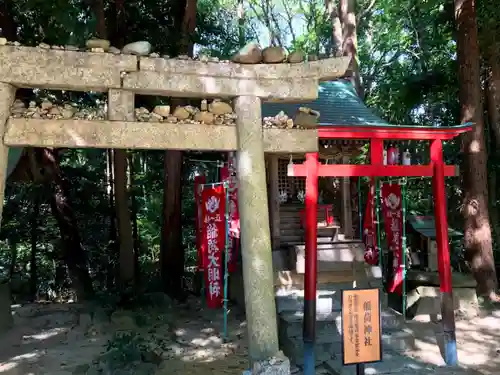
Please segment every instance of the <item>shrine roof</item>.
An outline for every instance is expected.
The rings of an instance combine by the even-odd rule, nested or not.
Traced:
[[[413,229],[419,233],[423,236],[430,239],[436,239],[436,227],[435,218],[432,216],[425,216],[411,215],[407,218],[409,223],[413,228]],[[463,233],[460,232],[452,228],[448,228],[448,233],[449,237],[453,239],[463,237]]]
[[[310,102],[297,104],[287,103],[264,103],[262,106],[262,117],[273,116],[282,111],[292,117],[299,107],[304,106],[320,112],[320,117],[319,121],[321,127],[326,127],[334,125],[383,126],[391,125],[378,116],[369,108],[366,105],[356,93],[351,83],[341,79],[334,81],[321,82],[318,89],[318,98]]]

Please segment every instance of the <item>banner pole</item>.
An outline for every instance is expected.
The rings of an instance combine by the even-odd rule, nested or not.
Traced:
[[[406,249],[407,245],[406,232],[406,204],[407,206],[406,197],[406,190],[407,192],[406,184],[407,182],[406,179],[402,185],[402,246],[402,255],[403,257],[401,266],[402,268],[402,310],[404,319],[406,320],[406,307],[407,303],[406,286]]]
[[[196,188],[195,196],[196,202],[196,226],[197,250],[197,254],[200,259],[198,259],[198,266],[202,265],[198,269],[198,277],[201,278],[200,294],[203,298],[205,296],[205,277],[204,263],[204,255],[201,250],[202,246],[202,242],[201,233],[203,224],[200,219],[202,214],[201,211],[201,193],[203,189],[204,183],[195,184]],[[204,176],[201,182],[206,182]],[[205,298],[202,299],[205,303]]]
[[[384,252],[382,248],[381,239],[381,232],[380,211],[381,195],[379,179],[375,178],[374,180],[375,184],[375,206],[377,226],[376,225],[377,235],[376,246],[378,247],[379,255],[379,265],[382,275],[382,279],[384,279]]]
[[[228,184],[224,182],[225,196],[225,243],[224,266],[224,297],[223,301],[224,305],[224,339],[226,342],[228,335],[228,280],[229,276],[228,269],[228,257],[229,223],[229,193]]]
[[[363,241],[363,222],[362,203],[361,183],[361,177],[358,177],[357,183],[358,197],[358,206],[359,226],[359,230],[360,240]]]

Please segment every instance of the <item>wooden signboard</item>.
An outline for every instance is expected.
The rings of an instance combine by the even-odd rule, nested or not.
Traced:
[[[342,290],[342,348],[343,364],[348,365],[378,362],[382,360],[381,329],[380,296],[380,290],[376,289],[362,289]]]

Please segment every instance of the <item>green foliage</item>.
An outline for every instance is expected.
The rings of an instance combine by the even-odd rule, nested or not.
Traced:
[[[383,117],[394,124],[414,124],[448,126],[457,123],[459,109],[452,1],[383,0],[377,1],[360,0],[358,4],[358,52],[366,102]],[[322,0],[245,0],[245,31],[240,35],[236,0],[199,0],[195,41],[197,51],[226,59],[240,46],[240,40],[258,39],[265,47],[271,40],[290,50],[301,49],[308,53],[329,53],[332,48],[332,25]],[[39,293],[47,293],[54,288],[53,282],[60,264],[61,243],[59,229],[51,214],[49,203],[50,189],[28,183],[8,184],[0,240],[0,276],[18,281],[18,292],[24,295],[30,277],[31,237],[35,228]],[[109,203],[109,192],[106,183],[106,153],[102,150],[65,150],[61,167],[70,182],[70,196],[84,247],[88,255],[93,280],[101,291],[110,289],[109,272],[116,269],[117,251],[110,227],[115,213]],[[41,42],[58,45],[72,44],[82,46],[87,38],[95,34],[96,20],[87,1],[65,1],[19,0],[13,2],[12,14],[19,31],[19,40],[22,44],[35,45]],[[129,192],[134,195],[139,237],[139,263],[141,271],[150,280],[158,275],[163,194],[163,152],[134,151],[133,183]],[[127,25],[126,41],[149,40],[159,54],[170,54],[176,50],[179,35],[173,21],[174,1],[133,0],[125,2]],[[215,181],[216,164],[195,162],[189,159],[220,159],[221,155],[187,154],[183,171],[182,215],[184,244],[188,265],[193,265],[195,260],[193,182],[195,172],[204,171]],[[429,179],[415,179],[408,184],[409,209],[417,213],[432,214],[432,191]],[[498,28],[496,6],[490,1],[479,5],[479,25],[484,47],[496,42],[494,30]],[[462,194],[458,179],[447,179],[449,216],[452,226],[461,227],[459,208]],[[102,98],[99,94],[50,93],[38,90],[37,97],[51,97],[52,101],[77,101],[83,105],[93,105]],[[445,144],[445,154],[449,162],[460,163],[458,144]],[[421,144],[408,143],[415,160],[426,161],[425,150]],[[114,2],[104,1],[110,25],[114,22]],[[35,201],[39,206],[38,224],[32,224]],[[11,267],[15,254],[15,267]],[[496,158],[491,164],[497,166]]]

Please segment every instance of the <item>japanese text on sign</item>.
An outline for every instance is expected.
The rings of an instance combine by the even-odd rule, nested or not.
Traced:
[[[208,308],[214,308],[220,307],[222,300],[222,254],[225,247],[225,222],[224,218],[226,209],[225,190],[223,186],[217,186],[215,187],[205,187],[201,192],[202,202],[203,226],[203,235],[202,240],[204,241],[206,250],[206,257],[204,261],[205,266],[206,294]]]
[[[356,289],[342,291],[342,317],[343,347],[343,361],[344,365],[367,363],[376,362],[382,360],[381,348],[380,312],[379,303],[379,289]]]

